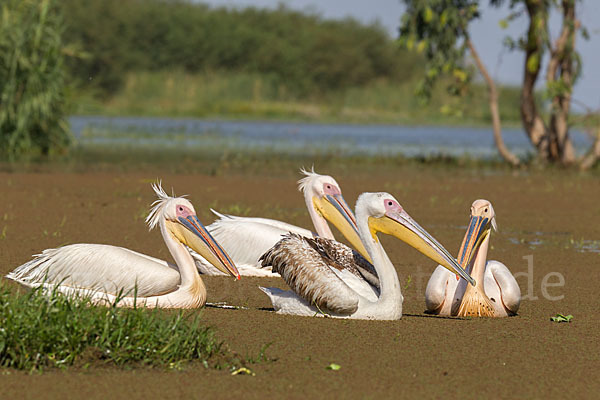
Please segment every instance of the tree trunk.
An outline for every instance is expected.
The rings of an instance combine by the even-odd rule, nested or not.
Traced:
[[[489,103],[491,115],[492,116],[494,140],[497,148],[501,156],[513,166],[517,166],[520,164],[519,160],[505,145],[502,137],[500,115],[499,115],[497,94],[496,85],[483,64],[469,37],[467,39],[467,44],[474,60],[481,74],[486,82],[488,89]]]
[[[534,87],[540,71],[545,43],[545,38],[549,35],[547,26],[548,14],[548,8],[546,0],[526,0],[526,7],[529,18],[529,26],[527,36],[524,80],[521,96],[521,116],[524,127],[532,143],[537,149],[539,157],[547,161],[569,165],[575,162],[576,157],[574,148],[569,135],[568,119],[570,110],[571,94],[574,81],[575,43],[575,38],[579,23],[575,18],[575,0],[562,0],[561,5],[563,18],[561,34],[554,44],[547,42],[546,44],[550,51],[550,59],[546,76],[547,88],[553,93],[552,104],[549,126],[546,126],[538,112],[534,95]]]
[[[561,33],[554,46],[550,46],[551,50],[551,55],[546,78],[548,87],[555,91],[552,103],[551,117],[549,131],[549,155],[551,160],[560,162],[566,166],[575,162],[575,152],[569,136],[568,118],[570,110],[571,95],[574,77],[573,66],[574,62],[575,34],[579,24],[575,19],[575,0],[562,0],[563,24]],[[557,82],[557,75],[561,76]]]
[[[546,24],[548,16],[546,6],[544,0],[526,0],[526,7],[529,17],[529,23],[525,53],[525,63],[524,78],[521,93],[521,116],[524,128],[531,142],[536,148],[538,152],[538,156],[543,159],[548,159],[549,151],[549,147],[547,131],[546,127],[538,112],[534,94],[534,89],[541,67],[544,46],[543,39],[543,33],[546,29]]]

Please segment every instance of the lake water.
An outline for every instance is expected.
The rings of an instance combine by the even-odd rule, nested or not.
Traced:
[[[174,147],[180,146],[238,151],[271,151],[288,153],[357,155],[355,154],[422,156],[437,155],[462,156],[467,155],[477,158],[497,158],[491,128],[476,128],[428,126],[333,124],[292,122],[228,121],[175,118],[75,116],[69,118],[74,135],[81,145],[105,144]],[[521,156],[534,151],[522,129],[504,129],[503,136],[506,144],[512,151]],[[574,130],[571,134],[577,150],[582,153],[591,143],[591,139],[581,131]]]

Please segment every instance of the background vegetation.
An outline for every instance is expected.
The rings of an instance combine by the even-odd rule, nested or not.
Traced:
[[[415,88],[423,73],[424,56],[402,48],[381,26],[361,24],[354,20],[326,20],[319,16],[293,11],[281,6],[276,10],[211,8],[203,4],[168,0],[93,0],[87,1],[63,0],[67,39],[87,53],[87,57],[69,60],[69,71],[76,85],[73,113],[88,114],[298,119],[324,121],[420,123],[458,123],[481,124],[489,122],[489,111],[483,102],[484,90],[476,86],[461,99],[454,99],[443,90],[437,90],[431,104],[425,105],[414,97]],[[501,112],[507,121],[518,121],[519,117],[514,105],[518,100],[518,90],[508,88],[501,90]]]
[[[60,152],[68,146],[70,140],[63,117],[67,114],[133,115],[144,116],[186,116],[212,118],[276,119],[339,122],[373,123],[490,125],[494,116],[487,104],[486,88],[483,84],[461,85],[458,98],[443,88],[462,79],[463,75],[439,76],[443,84],[428,87],[429,103],[414,95],[419,83],[428,78],[424,66],[428,56],[417,45],[403,47],[378,24],[364,25],[354,20],[327,20],[319,16],[290,10],[282,6],[274,10],[213,8],[200,3],[180,0],[24,0],[2,0],[6,22],[2,24],[1,78],[0,127],[3,153],[16,155],[34,152],[45,154]],[[520,88],[497,87],[499,117],[505,125],[520,126]],[[534,100],[541,105],[541,96]]]
[[[456,98],[449,95],[441,87],[437,87],[430,102],[425,106],[415,99],[414,93],[416,82],[391,82],[386,79],[378,79],[364,85],[299,96],[292,94],[267,76],[256,73],[232,72],[210,72],[197,74],[169,71],[144,72],[127,74],[123,89],[107,98],[97,97],[86,91],[78,92],[74,100],[73,113],[83,115],[130,115],[217,118],[270,119],[356,123],[447,124],[487,125],[491,118],[486,102],[486,89],[475,84],[464,98]],[[510,126],[519,122],[519,109],[514,105],[519,103],[519,89],[503,86],[499,89],[500,113]]]
[[[333,21],[287,9],[282,6],[276,10],[250,8],[240,9],[210,8],[205,5],[183,1],[155,0],[63,0],[62,4],[66,23],[66,36],[90,55],[85,59],[77,59],[70,63],[71,75],[86,87],[90,79],[106,94],[113,94],[123,86],[128,72],[178,70],[196,74],[211,71],[231,71],[260,74],[282,91],[300,95],[365,84],[379,78],[388,78],[398,82],[410,80],[416,72],[418,56],[399,49],[380,26],[374,25],[365,26],[352,19]]]
[[[503,143],[496,84],[482,61],[469,33],[469,24],[480,17],[483,6],[496,7],[508,3],[511,13],[500,24],[506,26],[514,19],[521,15],[527,16],[527,32],[517,37],[504,40],[509,49],[522,52],[524,59],[524,68],[519,105],[522,124],[531,144],[535,147],[538,161],[569,166],[578,164],[581,169],[589,169],[600,157],[600,129],[596,123],[588,129],[594,141],[585,156],[578,158],[569,130],[574,121],[571,112],[571,94],[581,70],[581,59],[576,47],[576,37],[589,38],[589,33],[578,18],[580,1],[574,0],[552,1],[529,0],[403,0],[405,10],[400,28],[400,40],[408,48],[416,48],[425,58],[424,68],[426,73],[419,86],[420,93],[425,97],[429,96],[436,81],[443,76],[452,76],[452,82],[448,87],[448,92],[459,97],[468,87],[473,70],[467,63],[471,59],[487,85],[489,95],[488,100],[492,118],[495,143],[500,155],[513,166],[519,166],[521,162]],[[541,107],[534,88],[541,76],[545,76],[544,96],[549,107]],[[554,37],[550,31],[550,16],[553,12],[562,17],[560,33]],[[580,122],[596,121],[598,112],[590,110]],[[548,66],[543,68],[544,58],[548,59]]]
[[[69,144],[70,138],[65,120],[65,71],[63,67],[64,50],[61,38],[63,22],[55,0],[1,0],[0,7],[0,155],[12,157],[32,153],[41,153],[46,155],[63,149]]]

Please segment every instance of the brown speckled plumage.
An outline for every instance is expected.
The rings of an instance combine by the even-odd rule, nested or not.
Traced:
[[[332,266],[340,270],[344,269],[348,270],[358,277],[364,279],[372,285],[379,289],[380,285],[377,274],[372,264],[356,251],[345,245],[334,240],[318,237],[314,238],[309,238],[308,241],[325,259],[331,261]]]
[[[308,238],[293,234],[287,234],[275,246],[261,256],[262,267],[271,266],[273,271],[279,273],[292,290],[310,303],[314,304],[323,311],[327,310],[336,313],[348,314],[356,311],[358,307],[358,296],[351,288],[340,279],[336,275],[331,269],[346,270],[378,287],[379,281],[372,265],[359,254],[348,247],[333,240],[322,238]]]

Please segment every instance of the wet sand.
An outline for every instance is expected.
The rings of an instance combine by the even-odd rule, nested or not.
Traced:
[[[382,242],[399,273],[404,296],[403,317],[400,321],[353,321],[276,315],[269,310],[270,303],[257,285],[286,287],[280,279],[206,277],[209,302],[225,301],[248,309],[228,310],[206,307],[202,316],[234,352],[255,358],[264,345],[269,360],[249,365],[255,376],[231,376],[228,371],[209,370],[194,366],[182,371],[138,369],[127,370],[94,366],[89,369],[47,370],[42,374],[3,370],[0,376],[3,398],[263,398],[267,396],[278,398],[390,398],[399,396],[449,398],[594,398],[600,393],[600,326],[598,292],[600,277],[600,183],[597,176],[555,172],[472,171],[453,168],[395,168],[389,165],[377,171],[319,171],[335,174],[350,205],[362,191],[387,191],[394,194],[407,211],[453,253],[458,250],[468,222],[470,203],[479,197],[493,202],[500,231],[492,235],[489,258],[503,261],[517,276],[524,298],[518,316],[504,319],[461,319],[432,317],[424,314],[424,289],[435,263],[399,241],[384,236]],[[0,173],[0,272],[4,274],[44,249],[71,243],[104,243],[127,247],[160,258],[171,260],[158,232],[149,232],[143,221],[153,196],[149,183],[160,176],[166,189],[173,187],[177,194],[188,194],[205,225],[214,219],[208,207],[227,212],[276,218],[309,228],[310,222],[301,197],[296,188],[294,171],[277,171],[273,174],[230,172],[221,176],[161,174],[157,172],[93,172],[77,173],[52,171],[32,173]],[[548,318],[556,313],[573,314],[572,323],[552,323]],[[332,361],[342,367],[337,371],[325,369]]]

